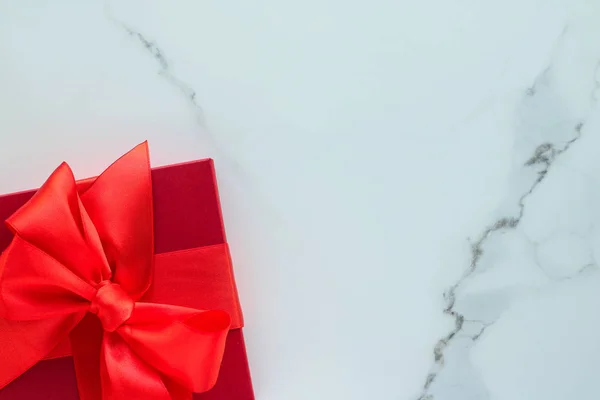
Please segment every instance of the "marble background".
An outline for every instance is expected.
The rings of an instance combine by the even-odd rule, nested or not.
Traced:
[[[96,174],[134,145],[148,138],[154,166],[209,156],[215,159],[227,228],[246,317],[247,344],[258,400],[348,399],[413,400],[590,400],[600,398],[600,231],[600,29],[600,2],[577,0],[458,0],[390,1],[320,0],[82,1],[0,0],[0,193],[39,186],[59,162],[67,159],[80,178]]]

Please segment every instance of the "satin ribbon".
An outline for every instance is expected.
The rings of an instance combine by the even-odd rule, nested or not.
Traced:
[[[5,359],[0,360],[0,388],[4,387],[50,353],[66,338],[70,340],[81,400],[119,400],[123,399],[182,400],[191,399],[191,393],[208,391],[216,382],[231,321],[226,311],[196,309],[139,301],[151,284],[154,258],[152,188],[147,143],[143,143],[119,159],[91,184],[79,189],[68,164],[61,164],[28,203],[9,218],[6,223],[16,236],[0,258],[0,345]]]

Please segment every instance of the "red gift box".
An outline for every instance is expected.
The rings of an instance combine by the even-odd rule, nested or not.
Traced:
[[[197,248],[203,248],[208,251],[213,247],[226,244],[226,240],[212,159],[208,159],[152,169],[151,174],[154,215],[154,238],[155,254],[168,256],[168,253]],[[60,357],[41,361],[0,391],[0,400],[18,399],[79,400],[72,357]],[[202,309],[206,308],[203,282],[211,279],[209,271],[201,265],[202,261],[191,257],[185,271],[168,271],[157,261],[155,266],[153,284],[143,297],[155,302]],[[242,328],[229,330],[222,362],[216,385],[207,392],[193,394],[195,400],[254,400]],[[0,196],[0,219],[5,220],[21,207],[34,195],[35,190]],[[0,252],[7,248],[14,235],[3,224],[0,228]],[[237,292],[233,286],[233,301],[237,302]],[[87,185],[89,181],[80,181],[78,185]],[[66,352],[62,349],[57,349],[56,355]],[[10,343],[2,343],[0,346],[10,346]],[[226,263],[230,261],[227,253]]]

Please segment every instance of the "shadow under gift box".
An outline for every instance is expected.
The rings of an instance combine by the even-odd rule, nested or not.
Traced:
[[[152,169],[155,243],[155,254],[225,244],[226,240],[212,159],[203,160]],[[40,362],[0,391],[0,400],[79,400],[72,357],[61,357]],[[217,383],[210,391],[192,396],[194,400],[253,400],[254,398],[242,329],[232,329],[228,335],[225,351]],[[197,303],[202,296],[202,275],[197,280],[191,279],[189,274],[184,278],[177,275],[176,271],[156,271],[152,285],[147,294],[165,298],[165,294],[156,293],[155,283],[161,279],[161,291],[167,291],[166,296],[169,300],[162,303],[199,308]],[[0,220],[4,221],[31,198],[36,191],[31,191],[0,196]],[[0,252],[7,248],[12,239],[12,234],[3,223],[0,227]],[[196,293],[198,298],[191,298],[189,293]],[[0,343],[0,346],[10,346],[10,343]],[[185,290],[181,290],[181,285],[185,286]]]

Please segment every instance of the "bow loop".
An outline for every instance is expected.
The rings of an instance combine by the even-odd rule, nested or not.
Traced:
[[[69,315],[74,313],[85,312],[89,307],[89,301],[95,296],[95,289],[90,283],[86,282],[61,263],[46,253],[17,236],[6,251],[0,257],[0,317],[10,320],[32,321]]]
[[[102,243],[104,251],[113,272],[112,281],[119,284],[134,300],[140,299],[150,285],[152,279],[154,244],[153,211],[151,176],[147,143],[145,141],[117,160],[95,180],[93,184],[81,192],[81,200],[90,217]]]
[[[181,307],[145,303],[137,303],[128,322],[117,331],[137,356],[150,365],[154,365],[163,374],[194,392],[203,392],[209,390],[216,382],[223,352],[224,352],[226,337],[223,333],[229,330],[231,320],[229,314],[220,310],[202,311]],[[194,373],[200,369],[205,370],[204,374]]]
[[[18,237],[52,258],[84,281],[94,284],[111,277],[111,272],[103,250],[101,242],[95,227],[80,199],[73,174],[69,166],[63,162],[54,172],[30,200],[6,221],[7,225]]]

